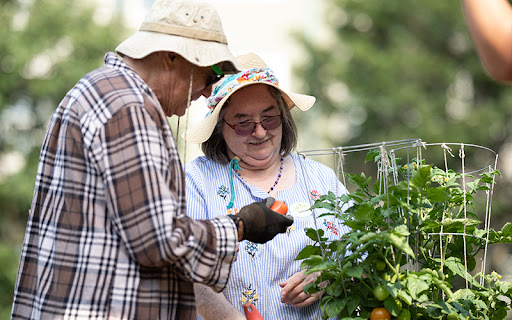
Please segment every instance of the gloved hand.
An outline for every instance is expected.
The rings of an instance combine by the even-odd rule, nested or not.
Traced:
[[[243,239],[245,239],[257,243],[264,243],[274,238],[278,233],[282,233],[286,231],[287,227],[293,223],[293,217],[277,213],[271,210],[270,208],[276,199],[270,197],[260,202],[255,202],[242,208],[237,215],[243,222]]]

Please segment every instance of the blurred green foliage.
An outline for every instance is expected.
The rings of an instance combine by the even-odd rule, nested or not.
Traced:
[[[323,4],[328,36],[318,34],[314,37],[299,35],[298,40],[304,46],[304,63],[295,67],[296,77],[303,80],[303,92],[317,96],[317,102],[308,114],[300,119],[306,135],[310,137],[310,144],[315,142],[323,147],[347,146],[384,141],[420,138],[428,143],[451,142],[481,145],[500,153],[511,142],[512,98],[512,88],[494,81],[486,74],[479,60],[465,22],[460,1],[430,0],[394,1],[360,0],[325,0]],[[508,194],[512,183],[506,177],[498,180],[493,199],[493,222],[498,228],[506,222],[508,214],[512,209],[512,198]],[[508,161],[502,157],[498,163],[500,171],[507,173]],[[466,157],[479,157],[477,153]],[[316,39],[329,39],[322,42]]]
[[[0,5],[0,120],[0,159],[6,162],[4,155],[11,154],[21,154],[21,163],[1,162],[0,169],[19,164],[22,169],[11,175],[0,175],[0,262],[0,319],[8,319],[10,315],[14,287],[26,222],[34,188],[39,152],[44,135],[44,131],[54,109],[70,88],[86,73],[103,65],[103,58],[106,52],[113,51],[127,33],[120,15],[115,13],[102,21],[95,22],[100,18],[96,11],[101,2],[46,0],[17,1],[12,0],[1,0]]]

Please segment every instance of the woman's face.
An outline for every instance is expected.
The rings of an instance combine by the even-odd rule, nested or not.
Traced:
[[[282,124],[275,128],[267,131],[261,124],[256,124],[253,133],[246,135],[238,135],[233,128],[227,124],[234,125],[249,122],[260,122],[270,117],[277,116],[281,114],[278,103],[271,94],[268,86],[263,84],[254,84],[241,89],[232,95],[229,99],[229,104],[225,106],[226,110],[223,118],[222,131],[227,147],[227,151],[230,158],[237,156],[242,159],[242,166],[246,165],[256,168],[267,168],[280,159],[280,153],[282,134]]]

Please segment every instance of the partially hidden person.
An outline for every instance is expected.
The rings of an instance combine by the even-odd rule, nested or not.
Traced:
[[[306,234],[305,228],[323,228],[326,239],[336,239],[349,230],[338,224],[332,216],[319,216],[326,210],[312,211],[310,207],[319,196],[332,192],[338,195],[346,194],[347,190],[338,179],[334,171],[324,164],[301,157],[292,151],[296,148],[298,135],[296,125],[291,113],[293,107],[305,112],[313,106],[315,98],[307,95],[284,92],[275,74],[257,54],[250,53],[237,58],[243,70],[237,74],[227,75],[214,85],[212,94],[207,100],[209,111],[206,117],[184,133],[187,142],[200,143],[204,155],[186,164],[186,182],[188,215],[197,219],[213,219],[226,214],[239,214],[245,205],[271,197],[284,202],[288,208],[286,215],[294,217],[294,222],[285,233],[275,237],[273,241],[263,244],[248,240],[240,242],[240,250],[226,289],[221,293],[216,293],[206,285],[195,285],[196,299],[199,316],[205,319],[245,319],[242,312],[244,303],[251,302],[265,319],[322,319],[319,303],[323,293],[306,294],[303,287],[317,280],[317,274],[305,274],[296,258],[298,254],[305,246],[315,244]]]
[[[463,9],[468,28],[475,44],[479,57],[486,71],[494,80],[502,82],[508,82],[512,81],[512,6],[508,0],[462,0]]]

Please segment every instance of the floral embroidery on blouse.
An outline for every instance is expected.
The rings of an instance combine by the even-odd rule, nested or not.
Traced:
[[[258,250],[258,246],[256,243],[249,241],[247,241],[245,245],[245,249],[248,254],[254,259],[255,259],[255,256]]]
[[[248,288],[242,293],[242,297],[241,300],[242,304],[248,303],[252,303],[255,304],[259,297],[257,293],[256,294],[256,289],[252,289],[252,284],[250,284]]]
[[[239,212],[238,208],[231,208],[227,210],[227,214],[238,214]]]
[[[217,194],[224,199],[226,199],[226,198],[229,193],[229,191],[227,187],[223,185],[221,185],[218,189]]]
[[[331,221],[326,221],[325,219],[323,223],[327,228],[327,229],[331,231],[336,235],[340,234],[339,233],[339,231],[337,227],[335,226],[334,225]]]
[[[290,225],[292,226],[287,227],[286,232],[287,235],[289,236],[292,230],[293,231],[296,229],[294,225]]]
[[[312,200],[313,200],[315,201],[319,199],[321,195],[320,194],[318,191],[314,190],[313,189],[310,193]]]

